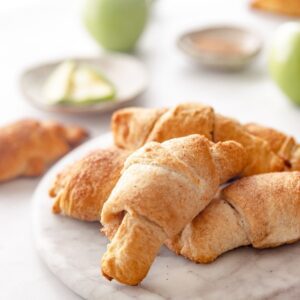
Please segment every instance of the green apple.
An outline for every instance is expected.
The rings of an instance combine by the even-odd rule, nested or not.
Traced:
[[[269,57],[269,70],[271,75],[274,80],[278,85],[283,92],[288,96],[290,100],[299,105],[300,105],[300,22],[290,22],[282,25],[279,28],[276,32],[274,38],[272,42],[271,49]]]
[[[109,50],[120,51],[128,51],[133,49],[144,29],[148,15],[148,7],[149,5],[148,0],[86,0],[86,5],[84,11],[83,20],[89,32],[103,47]]]

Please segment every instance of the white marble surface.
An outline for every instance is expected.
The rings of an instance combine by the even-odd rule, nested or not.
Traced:
[[[35,230],[35,239],[37,247],[41,255],[53,273],[75,292],[86,299],[149,299],[153,300],[168,299],[224,299],[273,299],[277,297],[286,297],[292,291],[300,296],[300,243],[266,250],[256,250],[249,247],[234,250],[222,256],[213,263],[208,265],[196,264],[174,254],[164,247],[160,251],[146,279],[138,287],[127,287],[114,281],[110,282],[100,275],[100,261],[102,254],[106,251],[107,240],[99,231],[99,223],[86,223],[51,214],[51,199],[46,195],[55,174],[67,164],[81,157],[92,149],[109,145],[111,140],[111,135],[104,135],[92,140],[67,156],[51,169],[38,186],[33,198],[33,222]]]
[[[175,41],[178,34],[188,29],[207,24],[224,23],[240,24],[258,31],[267,47],[273,30],[288,18],[267,15],[260,13],[252,13],[248,8],[248,0],[156,0],[149,25],[135,54],[145,63],[150,73],[150,85],[146,94],[135,103],[146,106],[172,105],[185,100],[201,101],[214,105],[218,111],[237,117],[244,121],[257,121],[274,126],[294,135],[300,140],[300,110],[291,105],[267,76],[265,50],[251,68],[239,73],[220,73],[204,70],[191,65],[175,47]],[[0,87],[1,92],[0,105],[0,125],[21,117],[37,117],[43,119],[54,119],[81,124],[89,129],[94,136],[107,131],[109,127],[110,114],[86,116],[68,116],[42,112],[31,107],[24,100],[18,88],[18,76],[25,67],[46,60],[69,56],[97,55],[100,50],[84,31],[79,18],[81,4],[84,0],[10,0],[0,2]],[[0,275],[1,299],[40,299],[47,300],[58,299],[71,300],[79,298],[56,279],[40,260],[35,249],[32,237],[31,214],[31,197],[40,179],[20,179],[0,185]],[[286,285],[278,296],[272,295],[271,299],[300,299],[299,287],[290,288]],[[232,299],[231,295],[223,294],[222,299]],[[182,285],[190,288],[188,278]],[[288,261],[287,264],[297,264],[297,261]],[[216,283],[208,281],[208,286]],[[271,272],[268,277],[273,278]],[[253,284],[252,289],[257,289]]]

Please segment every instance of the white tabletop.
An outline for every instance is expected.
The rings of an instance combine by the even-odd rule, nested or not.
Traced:
[[[300,140],[300,110],[290,104],[271,81],[267,74],[265,50],[250,68],[240,73],[220,73],[201,69],[191,64],[176,48],[175,42],[177,35],[189,28],[216,23],[226,23],[241,24],[259,32],[267,46],[274,28],[288,19],[249,11],[247,1],[233,0],[209,0],[204,1],[186,0],[156,0],[154,4],[149,25],[135,54],[146,63],[150,76],[150,85],[148,91],[134,104],[146,106],[168,106],[183,101],[196,101],[212,104],[219,112],[237,117],[242,121],[256,121],[277,127],[295,136]],[[32,116],[43,119],[55,119],[67,122],[75,122],[88,128],[94,136],[106,132],[109,128],[110,114],[87,116],[66,116],[42,112],[29,106],[23,98],[18,88],[18,78],[21,71],[28,66],[45,60],[78,55],[95,55],[101,51],[84,30],[80,21],[80,8],[83,1],[65,0],[12,0],[0,3],[0,85],[1,89],[0,112],[0,125],[4,124],[19,118]],[[61,284],[48,270],[36,253],[32,236],[30,199],[39,179],[18,179],[18,180],[0,185],[0,275],[1,299],[78,299],[78,297]]]

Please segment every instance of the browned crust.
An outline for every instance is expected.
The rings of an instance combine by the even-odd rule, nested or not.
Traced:
[[[102,270],[106,277],[113,278],[121,282],[129,284],[136,284],[142,280],[148,271],[157,251],[166,238],[178,234],[198,213],[204,209],[214,196],[220,183],[220,179],[227,180],[228,173],[238,174],[245,165],[240,163],[235,164],[235,172],[227,166],[221,166],[221,164],[232,164],[231,156],[236,158],[236,154],[243,157],[243,148],[238,143],[230,141],[216,145],[201,135],[190,135],[188,136],[169,140],[161,144],[156,142],[149,143],[132,154],[126,161],[122,175],[103,207],[101,215],[101,221],[104,226],[104,231],[114,235],[102,260]],[[135,224],[135,220],[140,219],[145,227],[144,231],[150,230],[152,234],[146,239],[152,246],[148,252],[148,246],[144,241],[144,236],[140,237],[127,223],[130,214],[131,224]],[[131,244],[139,251],[132,251]],[[125,213],[125,218],[121,220],[120,215]],[[116,226],[120,223],[120,227],[115,231]],[[156,227],[154,232],[149,228]],[[220,157],[225,156],[229,159],[224,159]]]
[[[211,107],[195,103],[182,103],[168,110],[158,111],[158,109],[134,108],[127,109],[116,112],[112,120],[112,124],[115,141],[118,146],[132,150],[136,149],[147,141],[157,141],[161,142],[173,138],[185,136],[192,134],[201,134],[215,142],[219,141],[234,140],[242,144],[245,148],[248,154],[248,165],[241,175],[246,176],[261,173],[281,171],[285,169],[285,163],[283,159],[273,152],[271,147],[265,139],[250,133],[247,129],[238,122],[232,119],[224,117],[215,113]],[[284,155],[283,151],[288,151],[288,144],[280,154]]]
[[[243,126],[250,132],[250,133],[267,141],[269,144],[273,152],[277,153],[281,157],[284,159],[287,169],[292,168],[292,162],[295,150],[297,145],[293,137],[287,135],[277,130],[270,128],[254,123],[250,123]]]
[[[252,0],[251,3],[251,7],[253,8],[262,10],[274,13],[283,14],[293,16],[300,16],[300,4],[298,0]]]
[[[55,122],[43,122],[29,119],[27,120],[21,120],[0,129],[0,181],[8,180],[20,176],[36,176],[41,175],[48,166],[71,149],[71,148],[80,143],[87,137],[87,132],[83,129],[76,126],[64,126]]]
[[[169,249],[197,263],[210,263],[223,253],[240,246],[250,244],[242,226],[241,227],[239,216],[236,212],[226,201],[219,198],[216,198],[208,205],[206,209],[199,214],[191,223],[187,225],[181,233],[173,238],[168,240],[166,244]]]
[[[159,118],[165,111],[165,109],[147,109],[135,107],[132,107],[119,110],[114,113],[112,117],[111,125],[113,133],[115,145],[121,148],[124,148],[130,150],[134,150],[142,146],[145,142],[153,127],[155,123]]]
[[[253,246],[259,248],[274,247],[285,243],[289,243],[300,238],[300,172],[282,172],[278,173],[263,174],[244,178],[224,189],[223,196],[239,213],[243,219],[246,232]]]
[[[212,135],[214,123],[214,112],[212,108],[208,106],[201,105],[201,104],[184,103],[178,105],[173,108],[168,110],[158,119],[153,128],[148,136],[147,141],[155,141],[162,142],[168,140],[172,138],[183,137],[192,134],[200,134],[204,136],[210,140],[212,140]]]
[[[110,280],[115,279],[122,283],[129,285],[137,285],[147,274],[166,236],[161,228],[145,219],[138,216],[132,216],[127,213],[124,218],[112,242],[108,246],[107,250],[103,256],[101,270],[103,275]]]
[[[49,192],[50,196],[54,198],[53,213],[62,213],[68,216],[85,221],[95,221],[99,220],[99,211],[101,211],[103,205],[120,176],[124,162],[129,153],[127,151],[119,149],[115,147],[110,148],[95,150],[80,160],[65,168],[56,178]]]
[[[238,142],[243,145],[246,151],[248,158],[248,163],[246,167],[243,172],[243,176],[249,176],[255,174],[266,173],[270,172],[283,171],[285,167],[284,161],[277,155],[272,151],[270,146],[267,141],[253,135],[246,130],[244,128],[242,125],[233,119],[229,118],[216,114],[215,121],[214,136],[214,140],[217,141],[234,140]]]
[[[299,144],[295,146],[292,157],[290,161],[291,167],[292,170],[296,171],[300,171],[300,146]]]
[[[235,182],[223,190],[220,196],[210,203],[205,210],[200,213],[191,223],[186,226],[182,232],[166,242],[166,245],[177,254],[182,255],[195,262],[200,263],[208,263],[214,261],[217,257],[230,250],[238,247],[252,244],[255,248],[263,248],[276,247],[283,244],[289,244],[300,240],[300,172],[282,172],[257,175],[243,178]]]

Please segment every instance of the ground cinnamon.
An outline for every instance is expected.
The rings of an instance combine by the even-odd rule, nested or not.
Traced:
[[[242,46],[235,42],[221,37],[197,36],[193,38],[193,41],[195,45],[199,50],[211,53],[231,56],[244,54],[244,50]]]

